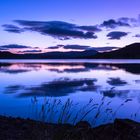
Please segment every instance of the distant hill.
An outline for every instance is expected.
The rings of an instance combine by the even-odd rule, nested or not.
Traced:
[[[14,54],[6,51],[4,52],[0,51],[0,59],[81,59],[90,58],[94,55],[98,53],[97,51],[93,50],[88,50],[86,51],[80,51],[82,52],[77,51],[63,52],[52,52],[42,53],[22,54]]]
[[[130,45],[129,45],[123,48],[118,49],[113,51],[107,52],[99,53],[91,58],[109,59],[140,59],[140,43],[135,43]]]
[[[105,52],[100,53],[96,50],[91,49],[83,51],[77,51],[61,52],[57,51],[42,53],[18,54],[14,54],[10,52],[6,51],[0,51],[0,59],[140,59],[140,43],[136,43],[129,45],[123,48],[118,49],[113,51]]]

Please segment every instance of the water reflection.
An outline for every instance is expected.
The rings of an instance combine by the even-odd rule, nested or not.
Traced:
[[[116,78],[109,78],[107,81],[107,83],[113,86],[123,86],[127,84],[127,82],[123,80],[122,80],[118,77]]]
[[[10,85],[12,86],[5,87],[5,89],[4,93],[7,94],[17,93],[20,89],[21,90],[25,89],[25,87],[20,85]]]
[[[63,101],[69,98],[81,106],[85,103],[89,101],[90,97],[94,99],[96,103],[100,102],[99,98],[105,97],[112,102],[112,108],[114,108],[123,102],[121,101],[129,98],[133,99],[130,105],[124,109],[123,108],[123,113],[118,113],[119,117],[129,117],[128,112],[136,111],[134,108],[140,106],[140,64],[125,64],[115,63],[111,64],[107,63],[101,63],[75,62],[71,63],[59,62],[49,62],[37,63],[11,62],[7,62],[4,63],[0,62],[0,78],[2,79],[0,82],[0,114],[5,113],[9,115],[14,115],[23,117],[24,116],[28,117],[29,112],[24,112],[29,110],[29,104],[31,104],[31,98],[35,97],[39,100],[39,104],[44,98],[44,97],[61,99],[63,103]]]
[[[89,71],[94,69],[97,70],[116,70],[120,69],[124,70],[133,74],[140,74],[140,65],[138,64],[108,64],[102,63],[104,64],[90,63],[40,63],[42,64],[30,63],[27,64],[23,63],[0,63],[0,71],[2,72],[14,74],[15,73],[25,72],[32,71],[37,71],[43,69],[44,69],[57,72],[60,73],[66,72],[69,73],[73,73],[84,72]]]
[[[113,88],[110,88],[112,89],[102,91],[103,95],[103,96],[111,98],[113,98],[117,96],[117,97],[127,99],[128,97],[128,93],[129,95],[130,90],[116,90],[114,86]]]
[[[97,81],[96,79],[71,79],[73,80],[66,78],[59,78],[61,79],[56,79],[53,81],[46,83],[44,83],[40,85],[28,87],[22,86],[21,85],[9,86],[5,88],[5,93],[16,93],[20,91],[20,95],[19,93],[18,97],[22,97],[39,96],[47,96],[56,97],[65,96],[71,93],[75,93],[77,91],[96,91],[98,87],[98,86],[93,83]]]
[[[139,76],[140,72],[140,64],[112,64],[110,65],[115,66],[119,69],[122,69],[126,71],[127,72],[129,72],[133,74],[138,74]]]

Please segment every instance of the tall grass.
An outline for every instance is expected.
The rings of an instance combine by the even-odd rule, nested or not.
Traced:
[[[37,110],[35,111],[34,111],[37,118],[38,119],[41,121],[51,123],[59,123],[57,124],[72,123],[74,126],[77,122],[87,120],[93,125],[91,126],[95,126],[98,124],[98,120],[99,121],[103,120],[100,123],[104,124],[105,123],[114,121],[114,120],[116,117],[119,110],[129,102],[133,101],[131,100],[133,99],[127,99],[122,102],[115,110],[111,108],[112,101],[107,101],[105,97],[102,98],[100,102],[101,103],[95,103],[94,99],[91,98],[87,104],[80,108],[79,105],[79,103],[75,103],[70,99],[69,98],[64,102],[63,102],[59,99],[48,98],[44,98],[44,101],[43,101],[40,106],[36,97],[35,97],[32,99],[33,109]],[[137,112],[133,115],[136,117],[140,111],[140,108],[138,108]]]

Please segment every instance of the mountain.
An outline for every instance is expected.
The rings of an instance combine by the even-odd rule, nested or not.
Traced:
[[[86,51],[80,51],[82,52],[77,51],[63,52],[52,52],[42,53],[22,54],[14,54],[6,51],[4,52],[0,51],[0,59],[81,59],[90,58],[99,52],[95,51],[96,50],[88,50]]]
[[[18,54],[14,54],[10,52],[6,51],[0,51],[0,59],[140,59],[140,43],[136,43],[129,45],[119,49],[107,52],[99,52],[95,50],[91,49],[83,51],[77,51],[61,52],[57,51],[42,53]]]
[[[140,43],[136,43],[126,46],[123,48],[118,49],[113,51],[107,52],[99,53],[91,58],[106,59],[140,59]]]

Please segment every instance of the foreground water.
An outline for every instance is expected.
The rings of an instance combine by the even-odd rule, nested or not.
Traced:
[[[61,100],[62,106],[68,98],[72,101],[73,107],[71,107],[71,111],[76,112],[86,104],[93,99],[94,104],[103,104],[100,112],[103,115],[97,120],[97,125],[105,122],[106,123],[110,121],[109,116],[107,113],[110,109],[114,111],[119,110],[115,113],[115,117],[122,118],[130,118],[140,122],[140,60],[75,60],[34,60],[0,60],[0,114],[10,116],[29,117],[37,120],[40,113],[41,106],[45,101],[49,99],[49,103],[54,102],[54,99]],[[89,113],[87,117],[83,118],[86,120],[92,121],[93,117],[93,113],[97,114],[93,111],[94,112]],[[61,111],[58,105],[57,112]],[[50,120],[56,122],[56,118]],[[33,106],[34,102],[36,102],[36,106]],[[57,116],[52,115],[51,117],[55,117]]]

